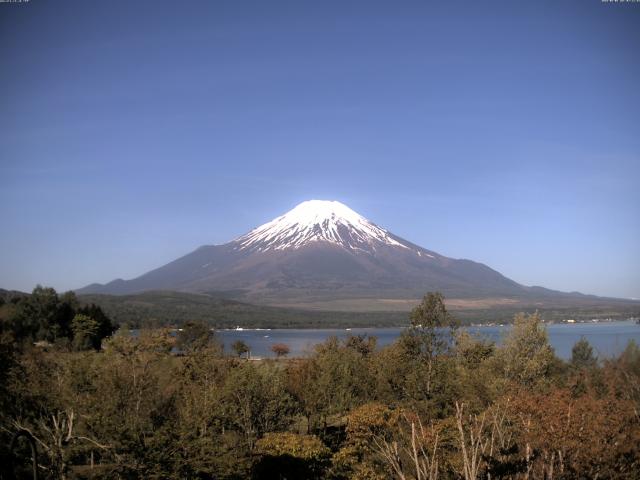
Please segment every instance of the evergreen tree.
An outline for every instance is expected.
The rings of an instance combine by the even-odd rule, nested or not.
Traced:
[[[87,350],[92,348],[96,349],[100,349],[99,324],[95,319],[83,314],[76,314],[73,319],[72,323],[73,339],[73,345],[75,350]]]
[[[571,365],[574,367],[579,369],[592,368],[597,365],[597,359],[593,353],[593,349],[587,340],[583,337],[573,345],[572,352]]]

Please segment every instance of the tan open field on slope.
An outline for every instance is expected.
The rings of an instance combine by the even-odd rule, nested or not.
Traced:
[[[273,306],[302,309],[332,311],[409,311],[420,302],[420,298],[410,299],[361,298],[354,299],[344,299],[320,301],[296,302],[278,303]],[[462,299],[451,298],[446,300],[447,307],[453,310],[467,310],[484,309],[498,307],[514,306],[520,304],[519,300],[504,298]]]

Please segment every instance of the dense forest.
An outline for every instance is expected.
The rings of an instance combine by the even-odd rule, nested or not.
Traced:
[[[116,331],[114,323],[97,305],[80,305],[72,293],[59,296],[51,289],[39,288],[29,297],[13,297],[0,301],[0,478],[32,478],[34,468],[39,478],[170,479],[501,479],[637,478],[640,467],[640,348],[632,341],[618,358],[598,359],[586,340],[577,341],[569,362],[556,358],[539,315],[518,314],[501,347],[458,329],[440,294],[428,294],[411,312],[406,330],[395,343],[380,349],[373,337],[332,338],[319,345],[309,357],[288,359],[286,345],[273,345],[278,359],[249,361],[241,344],[233,346],[234,355],[227,355],[207,324],[188,321],[176,337],[167,329],[148,329],[134,337],[122,329]]]
[[[72,293],[65,293],[63,297],[71,298],[77,304],[98,306],[113,322],[130,329],[150,329],[182,326],[188,322],[203,322],[217,329],[241,327],[248,328],[314,328],[405,327],[409,325],[408,311],[347,310],[343,311],[307,309],[249,304],[235,298],[236,292],[212,292],[200,294],[168,291],[150,291],[128,295],[107,295],[97,294],[76,296]],[[515,315],[521,311],[538,312],[548,321],[561,321],[570,318],[580,321],[588,321],[594,318],[603,319],[624,319],[640,316],[640,310],[637,304],[603,298],[601,303],[596,302],[590,305],[505,305],[489,307],[448,307],[462,325],[494,323],[511,323]],[[11,292],[0,289],[0,303],[5,302],[4,312],[0,304],[0,318],[8,316],[29,294],[21,292]],[[43,288],[36,288],[35,292],[41,292]]]
[[[130,328],[159,328],[169,326],[179,327],[187,322],[196,321],[205,322],[215,328],[233,328],[240,325],[246,328],[328,328],[349,326],[353,327],[360,326],[381,327],[407,325],[407,315],[403,312],[337,312],[276,307],[250,304],[215,294],[199,294],[164,291],[153,291],[130,295],[82,295],[79,299],[84,303],[99,305],[115,321]]]
[[[248,328],[333,328],[356,327],[403,327],[409,325],[407,311],[362,311],[354,310],[344,311],[289,308],[249,304],[227,296],[231,292],[202,294],[164,291],[156,291],[129,295],[82,295],[78,297],[82,303],[99,305],[116,323],[133,328],[154,328],[171,326],[180,326],[189,321],[203,321],[216,328],[233,328],[239,325]],[[512,323],[515,314],[525,311],[539,311],[546,321],[560,321],[572,318],[581,321],[588,321],[594,318],[603,319],[623,319],[640,316],[640,307],[636,304],[604,298],[601,303],[589,305],[506,305],[483,308],[450,308],[460,323],[464,325],[483,323]]]

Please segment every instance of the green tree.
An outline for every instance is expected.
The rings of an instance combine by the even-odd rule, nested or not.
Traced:
[[[93,342],[95,348],[99,348],[102,339],[112,334],[116,328],[111,321],[97,305],[81,306],[74,292],[67,292],[59,296],[53,288],[49,288],[38,285],[30,295],[14,297],[9,308],[4,307],[2,313],[3,319],[2,330],[11,332],[14,338],[21,342],[45,341],[51,343],[66,342],[74,337],[72,322],[76,314],[82,314],[95,320],[98,329]]]
[[[224,387],[223,401],[227,419],[232,427],[237,428],[243,435],[248,449],[252,451],[256,441],[266,432],[282,431],[291,423],[295,405],[291,396],[286,389],[286,383],[285,372],[275,364],[269,363],[257,364],[253,362],[242,362],[230,371],[226,379]]]
[[[227,478],[234,475],[242,477],[244,473],[249,471],[250,459],[249,453],[244,444],[242,434],[234,430],[232,423],[226,416],[227,408],[224,388],[230,369],[235,368],[236,360],[210,354],[209,349],[202,349],[180,358],[180,364],[173,376],[177,390],[177,399],[176,404],[177,422],[172,427],[172,435],[171,443],[175,453],[171,455],[172,467],[177,478]]]
[[[231,346],[232,349],[236,354],[239,357],[250,352],[249,346],[243,341],[242,340],[238,340],[234,342],[233,342]]]
[[[597,364],[597,359],[593,353],[593,349],[587,340],[583,337],[573,345],[572,352],[571,364],[574,368],[581,369],[587,369],[595,367]]]
[[[302,412],[307,420],[307,433],[316,431],[320,422],[325,432],[329,417],[344,415],[352,408],[366,401],[374,391],[374,380],[371,374],[368,354],[363,354],[361,349],[355,348],[349,338],[342,342],[335,337],[330,337],[324,343],[317,345],[312,355],[292,365],[288,371],[289,388],[298,401]]]
[[[455,339],[455,351],[457,356],[464,365],[470,368],[476,368],[488,359],[492,357],[495,352],[495,347],[494,343],[479,337],[475,337],[465,330],[457,332]]]
[[[73,343],[74,350],[79,350],[96,349],[100,347],[99,330],[99,324],[95,319],[83,314],[76,314],[72,321]]]
[[[94,304],[90,304],[76,309],[77,313],[86,315],[94,319],[98,324],[98,331],[97,336],[100,342],[106,338],[111,336],[117,329],[118,325],[114,324],[112,320],[106,315],[100,306]]]
[[[279,478],[312,479],[324,478],[323,469],[327,466],[331,452],[318,437],[308,435],[304,435],[289,432],[269,433],[256,442],[256,449],[262,456],[253,469],[252,480]]]
[[[87,354],[95,360],[95,372],[91,384],[93,394],[89,396],[87,422],[91,432],[105,444],[109,445],[110,463],[116,463],[120,478],[170,478],[169,472],[174,468],[173,455],[176,455],[176,424],[179,413],[176,404],[176,390],[180,384],[171,360],[167,331],[153,333],[142,332],[138,338],[134,338],[117,335],[107,341],[102,355]]]
[[[68,302],[75,296],[69,296],[65,302],[61,302],[55,290],[38,285],[32,292],[30,296],[20,298],[8,321],[11,329],[14,333],[16,339],[31,341],[41,340],[50,342],[54,342],[60,338],[72,338],[71,321],[75,313],[73,308],[75,304]]]
[[[445,305],[444,296],[439,292],[428,292],[423,298],[420,304],[413,308],[410,314],[411,323],[414,328],[433,329],[437,328],[455,326],[455,320],[448,312]]]
[[[455,355],[455,372],[449,378],[457,397],[451,401],[465,402],[472,411],[480,411],[487,407],[498,395],[500,386],[496,379],[495,371],[493,367],[496,348],[493,343],[482,338],[475,336],[464,330],[456,332]]]
[[[420,304],[415,307],[410,314],[411,327],[405,331],[401,337],[401,344],[406,348],[407,352],[411,353],[425,361],[430,362],[438,355],[446,353],[453,344],[453,336],[457,327],[457,321],[447,311],[442,293],[437,292],[430,292],[425,295]]]
[[[433,397],[435,385],[434,380],[438,377],[442,377],[447,366],[445,359],[449,354],[453,346],[457,324],[456,319],[447,311],[443,295],[438,292],[428,292],[419,304],[410,313],[411,326],[402,333],[398,343],[404,363],[411,366],[408,373],[411,377],[409,387],[414,392],[410,395],[417,400],[428,400]]]
[[[62,354],[56,351],[47,352],[29,348],[21,357],[21,374],[12,377],[9,382],[9,387],[15,396],[17,407],[7,418],[3,412],[3,428],[9,427],[12,431],[27,430],[35,440],[38,446],[40,471],[49,474],[44,477],[62,479],[69,478],[69,467],[75,462],[83,463],[87,453],[92,449],[106,451],[109,447],[100,441],[91,427],[93,420],[90,404],[101,404],[107,402],[115,392],[105,396],[96,395],[93,382],[94,378],[92,363],[96,356],[83,353]]]
[[[388,406],[378,403],[367,403],[352,410],[347,417],[346,438],[339,451],[334,454],[332,461],[332,469],[338,474],[338,478],[377,480],[382,480],[390,478],[396,478],[391,470],[381,461],[376,451],[378,447],[383,445],[386,441],[391,440],[391,434],[396,428],[399,412],[391,410]]]
[[[555,356],[553,349],[549,344],[547,332],[538,313],[527,315],[520,313],[515,316],[513,325],[502,346],[498,360],[504,376],[508,380],[524,386],[531,386],[540,381],[548,380],[548,376],[554,364]]]
[[[205,322],[190,321],[185,323],[183,327],[178,333],[176,343],[177,347],[187,353],[192,353],[216,346],[215,343],[214,335],[209,326]]]
[[[640,377],[640,347],[634,339],[629,340],[625,349],[619,357],[619,361],[630,373],[634,374],[638,377]]]
[[[635,404],[636,411],[636,415],[640,420],[640,347],[634,339],[629,340],[625,349],[617,358],[611,359],[606,361],[604,371],[602,371],[603,377],[603,383],[608,383],[610,388],[616,389],[618,395],[631,401]]]
[[[366,356],[372,355],[376,349],[377,342],[377,338],[373,336],[361,335],[357,335],[355,336],[349,336],[345,341],[345,346],[350,349],[352,349],[360,353],[361,355]]]

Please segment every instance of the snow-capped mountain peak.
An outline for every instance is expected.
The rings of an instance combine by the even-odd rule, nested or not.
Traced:
[[[556,300],[579,298],[567,294],[522,286],[484,265],[472,261],[448,258],[404,240],[371,222],[340,202],[311,200],[304,202],[285,214],[230,242],[220,245],[205,245],[169,263],[130,280],[116,280],[105,285],[93,284],[79,291],[84,294],[94,293],[119,295],[155,290],[230,295],[252,302],[281,305],[316,305],[325,300],[329,311],[336,308],[334,301],[358,300],[351,305],[362,305],[362,300],[383,310],[403,305],[410,298],[417,298],[428,291],[438,291],[453,298],[497,300],[501,307],[504,299],[522,299],[523,304],[557,305]]]
[[[238,248],[259,251],[297,249],[314,242],[328,242],[351,250],[374,249],[376,244],[381,244],[409,248],[392,237],[388,231],[374,224],[345,205],[336,201],[310,200],[301,203],[288,212],[240,237],[236,241]]]

